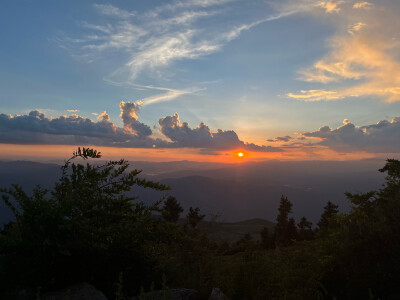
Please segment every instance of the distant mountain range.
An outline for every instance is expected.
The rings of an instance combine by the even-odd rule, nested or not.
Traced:
[[[220,212],[222,216],[219,221],[231,222],[257,218],[275,221],[281,195],[286,195],[293,204],[293,215],[298,221],[303,215],[315,223],[318,219],[327,201],[331,201],[339,205],[342,211],[348,211],[350,205],[345,198],[344,192],[363,192],[380,188],[384,180],[384,175],[376,171],[385,164],[385,160],[362,160],[358,161],[294,161],[288,162],[274,161],[245,163],[232,165],[184,161],[176,162],[131,162],[131,168],[136,168],[144,170],[141,175],[146,178],[162,182],[169,185],[173,189],[167,193],[175,196],[186,210],[191,206],[200,208],[202,212],[208,215],[212,213]],[[59,165],[25,161],[0,161],[0,187],[7,187],[14,183],[21,185],[26,191],[30,191],[38,184],[46,188],[51,188],[56,180],[60,177],[61,171]],[[132,193],[139,196],[142,201],[149,202],[154,201],[162,197],[164,193],[140,188],[134,188]],[[4,223],[12,218],[11,212],[1,201],[0,206],[0,223]]]

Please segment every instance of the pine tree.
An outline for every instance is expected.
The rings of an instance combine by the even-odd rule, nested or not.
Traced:
[[[170,222],[176,223],[179,219],[180,214],[184,211],[180,204],[178,202],[175,197],[169,195],[164,204],[162,212],[162,216],[165,221]]]
[[[282,195],[281,197],[279,209],[278,208],[279,213],[276,219],[277,223],[275,227],[274,236],[277,243],[284,246],[291,244],[292,240],[296,238],[297,232],[294,220],[292,217],[289,221],[289,215],[292,211],[292,203],[288,199],[288,198]]]
[[[324,211],[322,215],[321,216],[320,220],[317,224],[320,229],[327,228],[329,225],[333,220],[332,219],[338,212],[338,205],[333,204],[332,202],[328,201],[326,206],[324,207]]]

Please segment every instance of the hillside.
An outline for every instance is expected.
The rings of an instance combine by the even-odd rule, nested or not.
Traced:
[[[255,218],[239,222],[230,223],[228,222],[215,222],[203,221],[199,223],[197,227],[200,231],[204,233],[212,240],[216,242],[234,242],[242,238],[245,234],[249,233],[254,240],[260,240],[260,231],[265,227],[269,228],[271,231],[275,224],[267,220]]]

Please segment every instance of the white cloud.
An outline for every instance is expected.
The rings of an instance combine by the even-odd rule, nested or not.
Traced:
[[[67,38],[63,40],[62,47],[67,48],[75,56],[79,56],[88,62],[93,62],[97,59],[103,58],[112,53],[122,53],[124,57],[128,57],[124,64],[119,66],[110,74],[105,77],[107,82],[119,83],[124,86],[136,83],[139,76],[144,77],[166,78],[166,68],[179,61],[197,59],[222,50],[225,45],[238,37],[244,32],[260,24],[286,17],[304,10],[306,7],[280,7],[275,14],[240,24],[240,20],[227,17],[232,5],[235,5],[236,0],[188,0],[186,1],[171,1],[140,14],[122,9],[109,4],[105,5],[99,4],[94,5],[95,10],[102,15],[113,17],[102,23],[98,24],[81,23],[89,32],[85,35],[78,38]],[[173,89],[165,90],[164,94],[150,96],[143,105],[171,100],[191,91],[190,87],[182,90]],[[212,18],[212,22],[206,23],[198,22],[205,18]]]
[[[175,99],[183,95],[191,93],[190,91],[179,90],[171,89],[162,89],[166,91],[165,92],[161,94],[157,94],[143,99],[143,106],[144,106],[160,102],[168,101],[174,99]]]

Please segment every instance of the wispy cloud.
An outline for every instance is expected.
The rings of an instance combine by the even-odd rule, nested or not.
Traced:
[[[141,13],[130,11],[108,4],[95,4],[94,9],[100,14],[109,18],[104,22],[97,25],[85,22],[80,23],[89,32],[85,35],[74,38],[59,39],[61,45],[75,55],[88,62],[92,62],[113,53],[122,53],[122,57],[127,57],[126,61],[105,77],[107,82],[118,82],[125,85],[129,83],[137,83],[138,77],[163,78],[167,77],[165,73],[166,68],[179,61],[197,59],[222,50],[224,46],[245,32],[263,23],[286,17],[310,8],[310,6],[276,6],[275,13],[267,15],[263,18],[259,17],[253,21],[244,22],[234,17],[230,17],[229,12],[232,5],[241,4],[235,0],[188,0],[186,1],[172,1]],[[193,90],[193,88],[179,89],[166,88],[164,94],[149,96],[143,105],[171,100]],[[259,5],[267,11],[268,6],[260,1]],[[211,22],[204,23],[200,20],[213,18]]]
[[[342,97],[339,93],[335,91],[317,90],[303,90],[299,92],[301,93],[288,93],[288,96],[291,98],[307,101],[311,102],[315,101],[326,100],[336,100],[342,98]]]
[[[191,94],[199,90],[199,89],[184,90],[180,90],[168,88],[164,88],[151,86],[143,86],[144,88],[163,91],[163,93],[154,95],[143,99],[143,106],[160,102],[168,101],[179,97],[186,94]]]
[[[353,35],[367,25],[368,24],[366,24],[362,22],[358,22],[354,24],[349,26],[348,31],[351,35]]]
[[[118,8],[112,5],[108,4],[105,5],[101,4],[94,4],[93,7],[100,13],[104,15],[117,17],[120,18],[129,18],[135,16],[136,16],[137,13],[132,11],[132,12]]]
[[[110,84],[116,86],[129,86],[135,89],[140,90],[146,90],[157,91],[156,94],[139,100],[142,102],[141,106],[146,106],[150,104],[167,101],[174,99],[186,94],[192,94],[202,90],[201,88],[177,89],[168,88],[149,85],[142,85],[134,83],[130,81],[124,82],[115,82],[108,79],[104,79]]]

